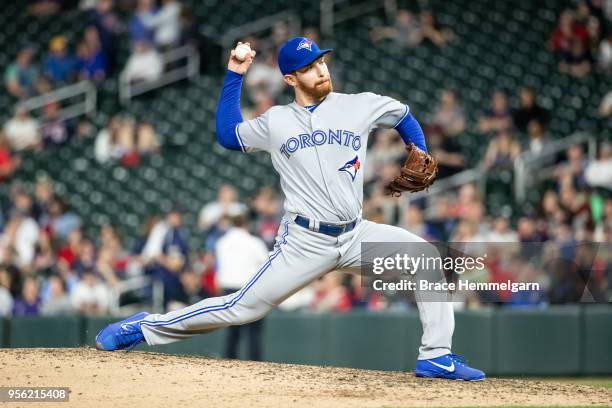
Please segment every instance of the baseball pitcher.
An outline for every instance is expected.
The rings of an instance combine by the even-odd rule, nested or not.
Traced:
[[[424,134],[408,106],[392,98],[371,93],[345,94],[335,92],[324,56],[332,49],[321,49],[310,38],[298,37],[287,41],[279,51],[278,64],[286,84],[295,90],[295,101],[287,105],[273,107],[255,119],[244,121],[240,111],[240,97],[243,78],[256,54],[247,44],[240,44],[231,53],[216,115],[217,139],[223,147],[242,152],[264,151],[270,154],[274,168],[278,172],[285,197],[285,213],[273,251],[242,289],[226,296],[209,298],[180,310],[164,314],[140,313],[105,328],[96,336],[97,348],[103,350],[130,349],[142,342],[152,345],[170,343],[228,326],[245,324],[260,319],[295,292],[332,270],[359,271],[361,266],[361,242],[424,243],[423,239],[403,229],[362,219],[363,183],[363,168],[366,164],[367,137],[377,127],[396,129],[407,145],[408,157],[399,175],[386,187],[390,195],[425,189],[433,182],[437,173],[437,163],[427,152]],[[454,317],[451,302],[423,301],[417,290],[415,294],[423,331],[415,372],[417,376],[465,380],[481,380],[486,377],[482,371],[469,367],[465,359],[451,352]]]

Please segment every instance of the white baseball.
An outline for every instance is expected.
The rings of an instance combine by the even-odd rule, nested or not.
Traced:
[[[236,59],[240,61],[244,61],[246,58],[251,52],[251,48],[246,44],[239,44],[235,49],[235,55]]]

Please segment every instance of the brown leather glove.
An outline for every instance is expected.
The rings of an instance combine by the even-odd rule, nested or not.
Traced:
[[[435,158],[421,150],[412,143],[406,146],[408,155],[399,175],[394,178],[385,188],[385,194],[399,197],[404,192],[417,192],[426,189],[433,184],[438,172],[438,164]]]

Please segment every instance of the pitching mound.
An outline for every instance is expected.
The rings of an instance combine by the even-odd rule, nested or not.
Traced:
[[[163,406],[250,407],[377,407],[535,405],[609,405],[612,401],[612,390],[584,386],[537,381],[506,379],[488,379],[482,382],[468,383],[458,381],[417,379],[410,373],[250,362],[138,352],[100,352],[90,348],[71,349],[0,349],[0,386],[54,386],[71,388],[70,401],[60,406],[82,406],[87,408],[117,406],[134,408]]]

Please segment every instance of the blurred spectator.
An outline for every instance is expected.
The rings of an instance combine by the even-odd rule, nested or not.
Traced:
[[[390,129],[384,129],[380,128],[375,130],[372,136],[374,143],[368,153],[368,166],[365,167],[365,173],[364,177],[366,182],[375,181],[380,175],[381,168],[387,164],[401,159],[405,154],[404,145],[396,130]]]
[[[561,181],[564,177],[568,177],[572,185],[577,188],[582,188],[586,186],[584,178],[584,172],[588,161],[585,159],[582,147],[579,145],[571,145],[566,151],[567,160],[559,165],[556,171],[556,175]]]
[[[612,117],[612,91],[611,91],[606,94],[602,100],[599,108],[599,112],[601,116],[605,118],[610,117]]]
[[[200,282],[200,278],[197,273],[191,270],[187,270],[180,275],[180,279],[185,295],[185,305],[192,305],[200,301],[204,298],[203,294],[203,290],[202,286]]]
[[[597,57],[597,61],[598,69],[604,74],[609,74],[612,70],[612,30],[609,30],[606,37],[600,43],[598,52]]]
[[[588,40],[588,33],[586,29],[583,25],[576,21],[574,11],[567,9],[560,14],[558,25],[554,31],[550,40],[549,46],[552,52],[559,58],[565,58],[570,55],[573,43],[578,42],[585,46]]]
[[[594,241],[597,242],[608,242],[608,243],[612,241],[612,198],[608,198],[604,203],[602,216],[597,225],[594,232]],[[0,278],[0,287],[2,284]]]
[[[42,141],[45,146],[64,146],[73,135],[75,129],[72,122],[61,117],[60,104],[57,102],[53,101],[48,103],[47,103],[43,109],[43,114],[42,125],[40,126],[40,130]]]
[[[4,132],[12,149],[19,151],[27,149],[34,149],[40,147],[41,141],[38,129],[38,122],[30,116],[29,111],[23,107],[18,106],[15,112],[15,116],[8,121],[4,126]]]
[[[56,14],[57,12],[61,10],[61,1],[57,0],[30,0],[27,2],[28,6],[28,13],[31,15],[39,18],[46,17]]]
[[[81,280],[74,287],[71,293],[70,299],[73,308],[81,314],[88,315],[103,315],[107,313],[110,302],[110,291],[100,279],[94,270],[86,270],[83,275]]]
[[[61,240],[66,240],[71,232],[75,229],[80,228],[82,223],[80,217],[69,209],[63,200],[56,196],[55,196],[49,204],[49,226],[54,236]]]
[[[137,150],[140,155],[147,155],[158,154],[160,146],[158,138],[154,128],[152,124],[143,120],[138,126],[137,133]]]
[[[106,77],[108,69],[108,63],[107,58],[101,49],[98,34],[94,27],[87,28],[84,40],[77,45],[77,67],[79,74],[81,80],[89,80],[97,82],[101,81]]]
[[[234,217],[235,216],[247,213],[248,209],[246,205],[237,201],[237,192],[232,186],[225,184],[219,188],[217,201],[211,202],[207,204],[201,209],[198,220],[198,225],[200,229],[206,231],[215,226],[220,219],[224,216]]]
[[[515,243],[519,241],[519,237],[517,232],[513,231],[510,227],[510,223],[508,219],[504,217],[497,217],[493,222],[493,226],[492,230],[488,235],[488,242],[501,243]]]
[[[285,21],[276,21],[271,29],[270,35],[266,37],[256,39],[252,37],[245,38],[242,42],[248,42],[251,44],[251,48],[255,50],[262,55],[278,55],[278,52],[284,43],[291,37],[299,34],[292,31]]]
[[[535,90],[530,87],[521,87],[519,94],[519,107],[513,112],[513,121],[516,128],[522,132],[526,132],[528,126],[531,121],[536,120],[542,125],[546,125],[549,120],[549,114],[547,110],[538,105]]]
[[[97,262],[96,255],[96,249],[91,241],[87,239],[81,239],[78,243],[78,250],[74,252],[74,259],[71,263],[71,269],[80,277],[88,270],[95,270]],[[70,237],[69,240],[70,243]]]
[[[404,214],[404,221],[402,227],[407,230],[429,241],[436,241],[442,238],[440,235],[430,224],[425,221],[423,210],[418,206],[414,204],[410,204]]]
[[[396,20],[394,26],[384,27],[377,27],[370,32],[370,37],[373,42],[377,42],[386,39],[392,39],[400,46],[411,47],[415,47],[419,45],[422,39],[422,35],[420,25],[413,13],[406,9],[398,9],[396,16]]]
[[[432,11],[428,9],[421,11],[420,18],[420,34],[421,38],[420,42],[425,43],[429,43],[438,47],[443,47],[449,43],[454,37],[453,31],[449,28],[439,26]]]
[[[203,45],[204,47],[203,39],[198,29],[198,25],[195,20],[193,12],[190,7],[183,6],[181,10],[180,19],[180,45],[190,45],[194,47],[194,49],[203,51]],[[206,63],[206,57],[203,62]]]
[[[12,176],[15,171],[20,167],[21,163],[21,158],[17,156],[12,155],[8,141],[6,137],[2,131],[0,131],[0,184],[8,181]]]
[[[232,227],[216,243],[215,253],[217,264],[217,279],[219,287],[223,289],[225,295],[229,295],[241,289],[264,263],[268,256],[268,250],[265,243],[259,238],[250,234],[247,229],[247,222],[245,216],[241,215],[232,218]],[[238,348],[241,334],[249,332],[249,360],[260,361],[262,355],[261,342],[263,318],[243,326],[233,326],[229,328],[226,352],[226,358],[238,358]],[[240,257],[235,255],[240,252]]]
[[[453,203],[452,208],[448,210],[449,216],[457,218],[464,218],[469,209],[479,204],[482,200],[475,184],[473,183],[463,184],[460,188],[457,199]]]
[[[68,296],[66,284],[60,276],[51,276],[47,281],[47,293],[45,298],[43,298],[41,310],[42,315],[52,316],[72,314],[73,310],[69,295]]]
[[[49,208],[54,196],[54,191],[53,182],[47,175],[41,175],[37,177],[35,188],[34,204],[33,215],[41,226],[45,227],[49,221]]]
[[[133,44],[143,41],[151,44],[154,40],[154,31],[150,28],[146,26],[145,22],[155,14],[154,1],[152,0],[138,0],[135,12],[128,24],[129,33]]]
[[[150,217],[150,224],[146,226],[145,232],[147,235],[143,239],[142,247],[139,252],[143,265],[152,264],[159,260],[163,254],[163,242],[168,229],[167,222],[163,219],[159,219],[156,217]]]
[[[15,253],[14,261],[19,268],[28,269],[33,262],[39,235],[39,227],[35,220],[31,217],[32,203],[32,199],[24,190],[18,189],[14,194],[14,207],[10,213],[10,218],[5,227],[2,235],[0,239],[0,245],[3,249],[10,248],[14,249]],[[2,259],[2,262],[12,261],[7,259]]]
[[[137,41],[134,45],[134,51],[130,56],[122,74],[127,79],[133,82],[143,81],[147,81],[151,82],[159,79],[163,71],[163,60],[159,54],[151,44],[145,41]]]
[[[185,268],[186,260],[180,251],[173,249],[160,259],[162,261],[155,265],[152,270],[154,278],[158,280],[163,284],[164,294],[164,304],[168,310],[177,310],[187,306],[187,297],[181,280],[181,276]]]
[[[33,263],[33,267],[37,274],[41,274],[45,276],[56,272],[57,264],[56,249],[49,233],[43,230],[39,235],[39,238],[36,249],[36,255]]]
[[[436,112],[429,125],[440,129],[444,136],[455,136],[461,133],[465,130],[465,126],[466,120],[465,113],[458,101],[456,91],[452,89],[445,89],[442,93],[440,103],[437,108]]]
[[[278,69],[276,58],[274,54],[269,53],[262,58],[255,60],[246,75],[245,82],[246,87],[250,91],[251,99],[255,100],[256,92],[260,90],[268,94],[274,100],[283,90],[285,86],[283,77]]]
[[[606,141],[601,143],[598,160],[595,160],[588,163],[585,172],[585,179],[587,184],[592,187],[603,187],[612,191],[612,144]]]
[[[76,59],[67,51],[67,41],[65,37],[60,35],[52,38],[50,42],[50,52],[44,61],[43,67],[45,76],[56,87],[73,82],[76,76],[77,70],[77,64]]]
[[[103,129],[99,131],[96,137],[94,147],[94,155],[97,161],[101,163],[107,162],[108,160],[120,158],[124,152],[118,142],[118,134],[122,124],[122,119],[118,116],[114,116]]]
[[[66,244],[58,251],[58,255],[57,257],[59,262],[64,262],[70,270],[74,270],[75,265],[78,258],[81,252],[83,242],[84,238],[82,233],[80,229],[75,229],[70,232]]]
[[[134,167],[140,164],[140,158],[136,149],[136,129],[137,123],[135,119],[131,117],[126,117],[121,121],[121,125],[118,130],[117,137],[117,143],[121,157],[121,162],[124,167]]]
[[[516,138],[508,131],[501,131],[496,137],[491,140],[489,144],[483,160],[483,166],[487,169],[512,166],[513,162],[519,155],[521,151],[520,145]]]
[[[165,235],[162,246],[162,250],[164,254],[167,254],[174,250],[180,252],[186,261],[189,259],[189,242],[187,230],[183,224],[183,214],[184,210],[176,204],[169,212],[166,217],[166,222],[168,229]]]
[[[180,22],[181,4],[176,0],[162,0],[160,9],[155,14],[146,16],[143,21],[147,28],[154,30],[154,39],[156,44],[162,51],[166,51],[177,46],[180,39]]]
[[[102,226],[100,233],[100,240],[96,263],[96,269],[101,275],[109,287],[115,287],[121,280],[126,278],[129,255],[127,251],[123,248],[120,236],[116,230],[110,225],[107,224]],[[83,250],[87,250],[92,251],[90,255],[83,258],[85,264],[89,259],[96,259],[93,245],[88,248],[84,246]]]
[[[124,32],[124,27],[118,16],[113,10],[113,0],[98,0],[95,7],[91,15],[91,22],[98,38],[99,44],[99,48],[94,47],[88,42],[90,55],[95,55],[99,52],[103,54],[103,58],[109,75],[113,75],[116,72],[118,47],[120,42],[119,35]],[[98,75],[91,75],[92,79]],[[88,35],[93,37],[93,33]],[[86,41],[88,36],[86,32]],[[89,28],[87,31],[91,31]]]
[[[35,95],[43,90],[44,86],[40,77],[38,67],[32,61],[35,51],[33,47],[27,47],[20,50],[18,54],[15,62],[10,64],[6,69],[4,78],[6,87],[9,94],[19,99],[24,99]]]
[[[466,168],[466,159],[463,153],[463,150],[458,140],[460,136],[450,135],[445,136],[438,127],[432,127],[427,133],[427,142],[429,150],[438,161],[439,166],[438,177],[443,178],[456,174]]]
[[[274,99],[270,95],[263,87],[259,87],[255,89],[254,88],[252,97],[255,104],[254,109],[250,109],[248,108],[244,110],[243,117],[247,120],[258,117],[275,105]]]
[[[526,145],[523,150],[529,151],[532,155],[537,156],[543,155],[548,149],[548,146],[550,142],[550,139],[546,133],[545,130],[540,121],[533,119],[528,124],[527,129],[528,139]],[[540,164],[549,164],[550,159],[543,162]]]
[[[173,251],[181,254],[186,261],[189,255],[189,247],[188,234],[183,224],[183,211],[180,207],[175,205],[167,214],[164,220],[158,221],[151,229],[141,253],[144,263],[147,263],[162,260],[164,254],[166,255]]]
[[[593,57],[597,56],[600,44],[603,38],[602,36],[603,34],[600,20],[592,16],[587,19],[586,28],[588,33],[588,37],[587,50],[588,54]]]
[[[342,284],[343,274],[337,271],[331,271],[315,282],[315,297],[311,304],[311,310],[321,313],[328,312],[344,312],[350,310],[351,306],[351,301],[348,289]]]
[[[485,111],[484,115],[479,118],[479,127],[481,133],[488,134],[496,134],[501,132],[510,130],[512,127],[512,118],[508,104],[507,95],[502,91],[498,90],[493,93],[491,100],[491,106],[489,110]]]
[[[255,213],[254,228],[256,235],[264,241],[270,250],[275,245],[275,239],[279,228],[282,208],[282,204],[277,194],[272,187],[261,187],[252,203],[252,208]]]
[[[280,49],[284,43],[297,34],[298,33],[292,32],[287,22],[283,21],[279,21],[274,24],[272,29],[272,33],[269,39],[271,47],[269,48],[264,48],[265,50],[270,52],[274,55],[277,55]]]
[[[39,291],[39,285],[38,281],[35,277],[29,276],[24,280],[21,295],[14,300],[13,311],[13,316],[25,316],[40,315],[41,301]]]
[[[11,277],[9,273],[6,269],[2,268],[0,270],[0,317],[5,316],[9,316],[12,314],[13,306],[13,297],[10,291],[11,283]]]
[[[112,160],[120,160],[123,165],[127,167],[134,167],[140,163],[140,157],[159,153],[160,145],[157,135],[153,126],[150,122],[144,121],[138,123],[134,118],[115,116],[109,122],[106,127],[101,130],[96,137],[94,148],[94,153],[96,160],[102,163]]]
[[[590,55],[583,42],[575,40],[577,41],[573,41],[569,52],[559,64],[559,70],[563,73],[568,74],[574,77],[579,78],[584,77],[590,73],[592,68],[592,61]]]

